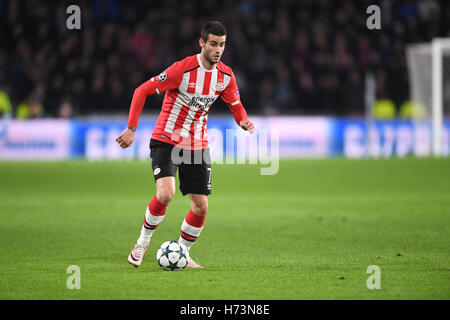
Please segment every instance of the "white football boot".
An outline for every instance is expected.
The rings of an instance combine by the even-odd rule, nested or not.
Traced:
[[[144,255],[147,249],[148,248],[141,245],[136,244],[128,257],[128,262],[136,267],[138,267],[141,265],[143,258]]]

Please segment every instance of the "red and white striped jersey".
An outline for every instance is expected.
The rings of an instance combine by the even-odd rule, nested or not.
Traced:
[[[128,124],[137,127],[138,119],[147,96],[155,93],[159,94],[166,91],[161,111],[152,134],[152,138],[188,149],[205,149],[208,145],[206,124],[210,107],[219,96],[227,103],[237,123],[247,119],[247,114],[241,103],[235,77],[230,67],[221,62],[217,63],[211,71],[204,67],[200,59],[200,53],[186,58],[173,64],[160,74],[152,78],[136,89],[131,106]]]

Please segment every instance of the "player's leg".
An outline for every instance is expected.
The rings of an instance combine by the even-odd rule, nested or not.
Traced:
[[[176,165],[173,164],[170,157],[172,146],[167,144],[152,140],[150,145],[151,151],[152,165],[155,181],[156,193],[152,200],[147,207],[141,229],[140,235],[128,258],[129,263],[137,267],[142,263],[142,260],[154,232],[158,226],[164,219],[166,208],[175,194],[175,185]]]
[[[209,149],[208,147],[207,149],[203,150],[202,163],[182,164],[179,166],[180,188],[183,195],[188,194],[190,199],[191,207],[182,224],[179,242],[185,246],[188,252],[188,267],[202,267],[193,261],[190,255],[190,250],[192,246],[196,241],[202,231],[208,208],[208,196],[211,192],[211,165]]]
[[[152,200],[147,207],[142,227],[140,236],[137,242],[138,245],[146,247],[148,246],[152,235],[155,230],[158,226],[163,220],[166,212],[166,208],[175,194],[175,177],[169,176],[160,178],[156,182],[156,194]]]
[[[184,220],[181,227],[181,232],[180,237],[178,241],[186,247],[188,255],[188,267],[198,268],[202,268],[202,266],[198,264],[191,258],[189,253],[192,246],[196,241],[200,235],[201,231],[203,230],[204,222],[206,217],[208,206],[208,195],[202,194],[196,194],[188,193],[191,203],[191,208]]]

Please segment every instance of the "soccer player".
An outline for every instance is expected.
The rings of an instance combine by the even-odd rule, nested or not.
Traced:
[[[179,241],[187,249],[188,267],[203,268],[190,257],[189,250],[201,234],[208,208],[208,196],[211,192],[211,170],[210,151],[208,147],[206,123],[210,106],[219,96],[227,103],[237,123],[241,128],[250,132],[254,132],[254,124],[247,118],[247,114],[241,102],[236,80],[231,68],[220,61],[226,42],[226,30],[223,24],[217,21],[210,21],[203,27],[199,41],[201,52],[173,64],[157,76],[151,78],[136,89],[133,96],[129,113],[128,126],[115,140],[124,149],[132,144],[140,115],[147,96],[162,93],[166,91],[161,111],[152,134],[150,145],[153,172],[156,185],[156,194],[147,207],[140,235],[128,258],[129,263],[137,267],[141,264],[152,235],[165,216],[166,208],[175,194],[175,178],[177,169],[179,170],[180,188],[183,195],[188,195],[190,200],[190,209],[182,223]]]

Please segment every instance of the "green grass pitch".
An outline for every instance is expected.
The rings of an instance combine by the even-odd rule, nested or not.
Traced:
[[[189,200],[178,191],[167,210],[165,219],[155,232],[141,267],[135,268],[127,263],[127,257],[139,234],[146,206],[155,193],[150,162],[0,162],[0,299],[234,299],[238,300],[317,299],[450,299],[450,159],[400,159],[364,160],[329,159],[325,160],[281,160],[278,175],[261,176],[259,165],[213,165],[213,193],[210,197],[208,214],[203,232],[191,251],[193,257],[206,267],[202,270],[164,271],[158,267],[155,256],[159,245],[166,240],[178,240],[181,222],[189,209]],[[81,271],[81,289],[69,290],[66,285],[69,265],[78,265]],[[381,289],[368,290],[367,284],[367,267],[374,264],[380,268]]]

